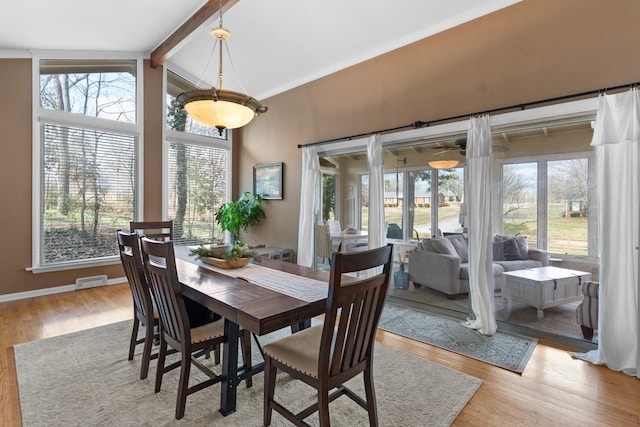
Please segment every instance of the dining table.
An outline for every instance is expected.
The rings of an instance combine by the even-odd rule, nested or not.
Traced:
[[[334,240],[339,242],[339,252],[347,252],[347,243],[353,242],[368,241],[368,234],[366,231],[358,230],[350,231],[343,231],[334,233],[330,233],[330,238],[333,242]]]
[[[183,295],[207,307],[224,317],[224,330],[226,338],[223,344],[221,394],[219,411],[225,416],[235,412],[237,403],[237,387],[245,379],[263,371],[264,361],[249,368],[238,367],[238,345],[240,327],[258,336],[289,327],[295,332],[310,326],[311,318],[325,313],[328,288],[328,272],[277,260],[263,259],[259,262],[255,261],[244,267],[235,269],[223,269],[204,263],[189,254],[189,246],[175,246],[177,272]]]

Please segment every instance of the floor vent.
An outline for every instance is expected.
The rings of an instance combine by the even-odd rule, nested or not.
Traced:
[[[83,289],[107,285],[107,275],[100,275],[99,276],[95,276],[79,278],[76,279],[76,289]]]

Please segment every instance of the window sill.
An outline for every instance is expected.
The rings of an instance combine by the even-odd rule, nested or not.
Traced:
[[[116,256],[108,257],[98,259],[90,260],[55,263],[40,266],[24,268],[26,271],[30,271],[34,274],[45,273],[58,271],[71,270],[120,264],[121,260]]]

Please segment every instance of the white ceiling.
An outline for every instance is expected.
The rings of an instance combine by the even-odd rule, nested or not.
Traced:
[[[225,88],[248,93],[260,100],[381,54],[516,3],[521,0],[268,0],[240,0],[223,15],[224,25],[233,34],[228,43],[232,63],[226,53],[223,60]],[[0,0],[0,57],[16,50],[65,50],[138,52],[147,56],[203,5],[206,0],[111,0],[104,2],[80,0]],[[218,24],[218,17],[213,17],[195,31],[167,61],[197,79],[202,79],[201,87],[209,87],[215,82],[218,65],[217,55],[212,55],[214,40],[208,31]]]

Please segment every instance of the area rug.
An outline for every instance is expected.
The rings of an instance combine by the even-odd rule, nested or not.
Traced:
[[[161,392],[154,394],[153,380],[156,362],[152,361],[148,379],[139,380],[140,354],[128,362],[127,357],[131,321],[126,321],[70,334],[18,345],[14,348],[23,426],[174,426],[262,426],[263,374],[257,375],[250,390],[242,383],[238,388],[238,411],[224,418],[218,411],[220,391],[219,385],[211,387],[187,397],[186,416],[180,422],[174,419],[178,371],[174,370],[164,376]],[[481,385],[481,380],[378,343],[375,348],[374,374],[380,426],[449,426]],[[299,381],[292,381],[287,375],[279,375],[275,397],[294,408],[302,408],[315,397],[315,391]],[[330,411],[333,426],[368,426],[366,412],[349,399],[343,397],[331,403]],[[349,384],[358,394],[365,396],[361,377],[357,377]],[[273,426],[291,425],[274,412]],[[192,379],[203,379],[198,369],[192,369]],[[317,426],[317,414],[306,419]],[[254,345],[254,361],[262,361]],[[264,343],[273,337],[260,337]],[[219,365],[213,370],[219,373]]]
[[[386,302],[384,308],[378,328],[410,338],[479,360],[521,374],[525,367],[537,344],[537,340],[498,331],[494,336],[485,336],[474,330],[463,326],[461,320],[434,315],[415,309],[393,304]]]

